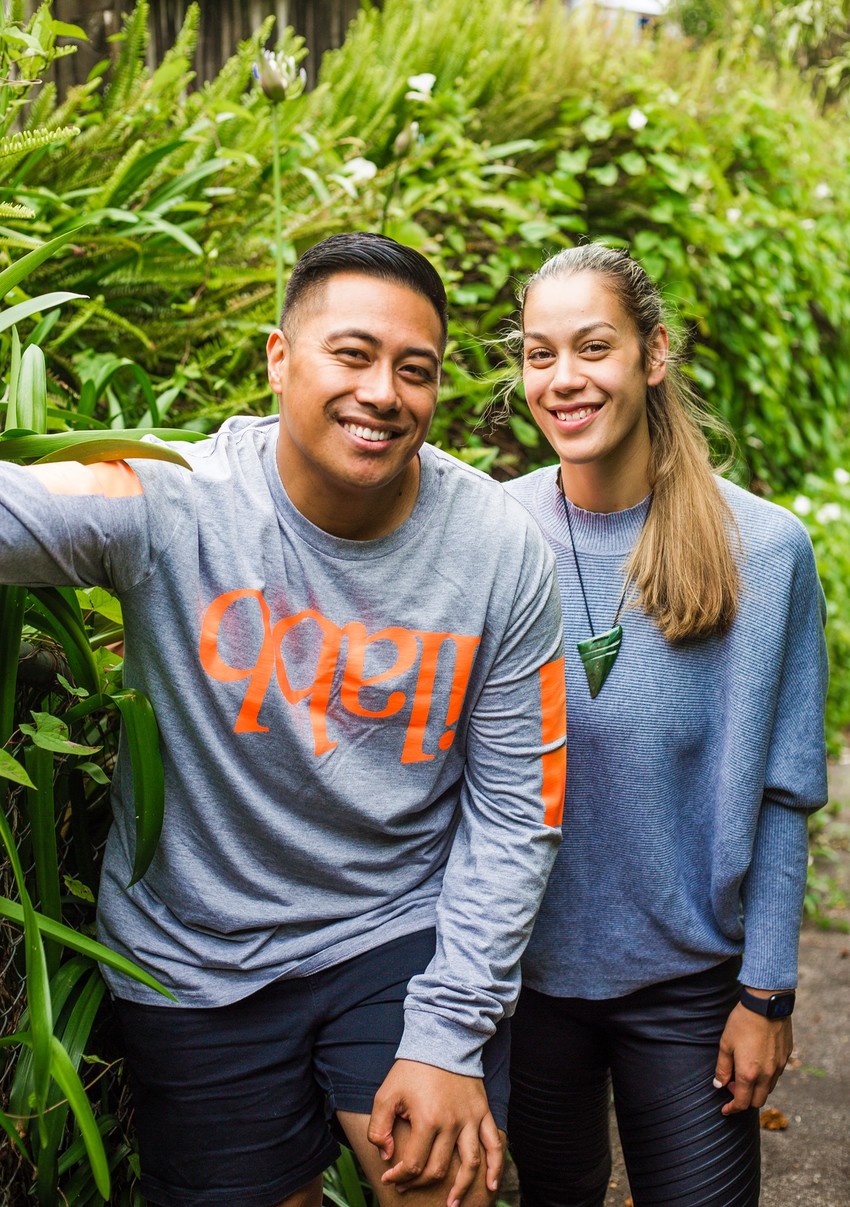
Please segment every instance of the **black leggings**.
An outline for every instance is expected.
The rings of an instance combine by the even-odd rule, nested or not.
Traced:
[[[736,958],[704,972],[647,987],[621,998],[598,1001],[553,997],[524,988],[512,1025],[512,1085],[509,1115],[509,1145],[519,1173],[522,1207],[600,1207],[604,1203],[611,1165],[608,1119],[609,1093],[612,1082],[619,1130],[635,1207],[758,1207],[760,1178],[758,1109],[725,1117],[719,1111],[731,1095],[712,1086],[721,1032],[738,997]]]

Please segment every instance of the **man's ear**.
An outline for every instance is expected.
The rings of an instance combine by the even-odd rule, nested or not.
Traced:
[[[280,329],[275,329],[269,336],[266,347],[268,378],[272,391],[280,398],[284,390],[285,372],[290,354],[290,347],[287,338]]]
[[[647,385],[652,386],[660,384],[666,374],[669,352],[669,334],[663,324],[659,325],[649,345],[649,364],[647,380]]]

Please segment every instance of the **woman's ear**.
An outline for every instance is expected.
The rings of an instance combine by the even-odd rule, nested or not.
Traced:
[[[648,365],[647,386],[658,385],[663,379],[666,373],[669,356],[669,335],[663,324],[659,324],[648,346]]]

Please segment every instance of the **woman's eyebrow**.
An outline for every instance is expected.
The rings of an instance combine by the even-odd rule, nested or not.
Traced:
[[[606,320],[595,320],[583,325],[575,330],[572,334],[574,338],[580,338],[599,328],[606,328],[616,332],[616,327]],[[546,341],[551,339],[551,335],[542,332],[526,331],[523,334],[524,340],[535,340]]]

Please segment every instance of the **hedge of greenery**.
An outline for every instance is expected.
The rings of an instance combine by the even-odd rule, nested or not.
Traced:
[[[771,489],[792,488],[801,475],[841,461],[850,386],[850,272],[842,238],[850,213],[847,118],[822,117],[800,77],[741,52],[731,64],[711,43],[697,50],[664,33],[638,42],[633,31],[565,15],[560,2],[438,0],[427,5],[389,0],[382,10],[364,8],[342,49],[325,57],[317,90],[281,106],[285,256],[291,262],[305,246],[335,229],[382,228],[430,253],[451,286],[455,351],[435,436],[470,455],[493,444],[474,427],[490,396],[499,363],[478,351],[476,340],[495,336],[512,308],[515,283],[550,251],[585,236],[629,243],[680,309],[693,341],[692,372],[710,402],[737,432],[749,475]],[[120,351],[185,418],[207,425],[234,411],[268,407],[258,328],[272,320],[270,106],[252,83],[252,67],[271,22],[208,84],[187,92],[198,14],[192,8],[176,45],[152,77],[144,66],[146,3],[128,19],[118,63],[62,99],[48,87],[22,114],[26,131],[66,131],[55,141],[29,149],[26,138],[0,161],[0,199],[27,203],[35,217],[6,221],[5,239],[20,248],[94,217],[98,225],[32,278],[33,289],[65,288],[90,298],[40,333],[50,360],[57,403],[71,407],[89,382],[98,415],[125,408],[136,418],[148,408],[140,376],[125,366],[109,397],[100,382]],[[511,473],[546,456],[519,409],[512,434],[478,457]],[[433,88],[411,89],[408,78],[432,73]]]
[[[140,0],[119,37],[117,56],[64,98],[39,80],[82,32],[53,19],[48,1],[30,18],[23,0],[9,0],[0,7],[0,360],[5,383],[0,456],[30,459],[59,444],[128,438],[167,422],[188,439],[232,413],[270,409],[262,346],[276,315],[274,195],[281,189],[283,261],[336,229],[380,229],[427,252],[448,282],[452,312],[450,355],[433,437],[460,457],[503,476],[549,460],[519,396],[507,425],[492,432],[483,418],[495,389],[513,378],[501,339],[519,281],[548,253],[585,237],[630,245],[678,308],[689,335],[691,372],[711,405],[729,421],[739,440],[738,476],[791,507],[809,525],[832,611],[828,632],[833,665],[828,728],[835,751],[850,723],[850,447],[850,275],[841,237],[850,216],[846,107],[837,101],[826,118],[806,79],[759,46],[739,5],[733,45],[691,44],[662,29],[646,36],[565,10],[560,0],[388,0],[381,11],[365,5],[342,48],[324,58],[317,89],[272,106],[253,80],[253,68],[272,31],[269,20],[210,82],[194,81],[190,67],[199,18],[193,5],[177,42],[155,72],[145,67],[147,4]],[[106,792],[120,711],[142,776],[139,850],[152,851],[163,804],[155,773],[156,726],[144,700],[122,690],[120,657],[108,649],[121,634],[120,608],[103,592],[37,592],[0,588],[0,747],[0,798],[13,791],[8,823],[0,800],[0,839],[10,858],[0,886],[0,916],[25,929],[16,958],[21,1008],[4,1079],[14,1108],[0,1115],[9,1145],[0,1154],[0,1180],[43,1203],[141,1203],[120,1085],[97,1072],[94,1114],[80,1085],[103,990],[87,929],[96,877],[96,850],[110,819]],[[364,1205],[356,1171],[344,1159],[327,1188],[333,1202]],[[31,645],[40,679],[17,676],[20,633]],[[279,44],[295,75],[304,47],[287,32]],[[272,168],[275,133],[283,147],[279,179]]]

